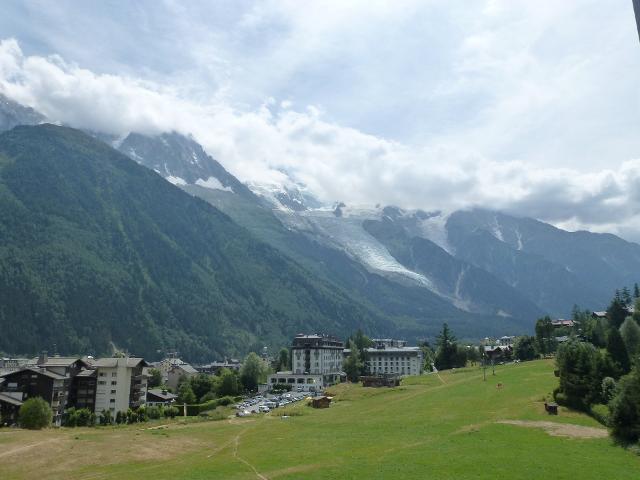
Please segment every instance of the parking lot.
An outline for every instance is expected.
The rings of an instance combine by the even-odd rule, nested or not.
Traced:
[[[280,394],[270,394],[258,395],[246,399],[242,402],[235,405],[237,416],[245,416],[257,413],[267,413],[274,409],[298,402],[309,396],[309,392],[287,392]]]

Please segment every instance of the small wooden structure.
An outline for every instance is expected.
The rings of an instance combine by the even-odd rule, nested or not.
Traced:
[[[312,399],[312,407],[315,408],[328,408],[330,405],[331,401],[331,397],[324,396],[320,396]]]
[[[554,402],[549,402],[549,403],[545,401],[545,410],[548,414],[553,415],[558,415],[558,404]]]

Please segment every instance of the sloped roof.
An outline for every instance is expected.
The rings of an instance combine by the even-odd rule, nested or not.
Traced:
[[[125,358],[117,358],[101,358],[94,361],[94,366],[98,368],[115,368],[118,364],[118,360],[123,361]],[[142,358],[130,357],[126,359],[126,366],[129,368],[133,368],[138,367],[142,362],[142,366],[148,366],[147,362]]]
[[[52,366],[69,366],[78,361],[82,361],[81,357],[49,357],[43,365],[47,367]]]
[[[57,374],[49,371],[43,368],[29,367],[30,368],[25,368],[8,373],[1,376],[6,378],[16,374],[19,374],[23,372],[28,371],[41,375],[51,378],[55,380],[62,380],[70,378],[70,377],[62,375]]]
[[[148,395],[150,394],[161,399],[169,401],[177,398],[177,395],[166,391],[165,389],[164,393],[162,389],[151,389],[149,390],[148,391]]]
[[[2,402],[10,404],[16,406],[20,406],[24,403],[23,402],[19,400],[8,395],[4,394],[0,391],[0,402]]]

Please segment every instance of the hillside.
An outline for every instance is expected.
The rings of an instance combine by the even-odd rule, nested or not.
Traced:
[[[543,398],[558,384],[553,372],[553,361],[545,360],[496,367],[496,377],[489,373],[486,383],[477,367],[405,379],[399,388],[366,389],[358,385],[344,384],[333,388],[334,400],[329,409],[319,410],[300,405],[249,418],[207,422],[162,421],[145,429],[138,425],[92,429],[82,428],[32,432],[21,430],[0,433],[3,449],[0,465],[0,477],[9,480],[43,477],[70,480],[87,478],[114,479],[156,479],[159,475],[184,479],[349,479],[496,479],[530,480],[534,478],[597,480],[605,479],[630,480],[637,478],[640,462],[637,455],[613,444],[602,427],[588,416],[561,408],[557,417],[544,413]],[[286,412],[290,417],[280,419],[277,414]],[[48,448],[37,448],[45,441]]]
[[[31,353],[43,348],[63,352],[108,353],[113,345],[152,358],[169,349],[178,349],[185,357],[195,361],[284,343],[297,331],[325,331],[343,335],[360,326],[368,331],[389,329],[389,320],[355,301],[340,290],[314,277],[304,268],[258,240],[224,214],[203,201],[193,197],[103,143],[73,129],[44,125],[33,127],[18,127],[0,135],[0,331],[0,350]]]

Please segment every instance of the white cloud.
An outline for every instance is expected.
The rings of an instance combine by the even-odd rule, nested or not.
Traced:
[[[100,73],[62,57],[25,54],[14,39],[0,43],[0,89],[10,96],[66,124],[119,134],[133,130],[149,134],[172,129],[191,134],[242,181],[285,182],[284,169],[325,200],[446,210],[475,206],[503,209],[573,228],[606,229],[632,237],[640,227],[640,160],[640,143],[638,139],[640,63],[637,40],[630,12],[591,2],[539,2],[495,0],[478,4],[458,3],[407,2],[402,9],[389,2],[261,2],[242,11],[227,12],[219,19],[209,6],[166,2],[158,15],[172,19],[163,30],[178,38],[185,68],[178,68],[171,42],[163,41],[153,53],[154,70],[132,67],[134,60],[129,58],[127,74]],[[147,18],[137,51],[153,51],[154,20]],[[170,73],[158,74],[156,63],[166,56]],[[74,60],[82,49],[76,44],[67,51]],[[120,26],[128,43],[131,32]]]

